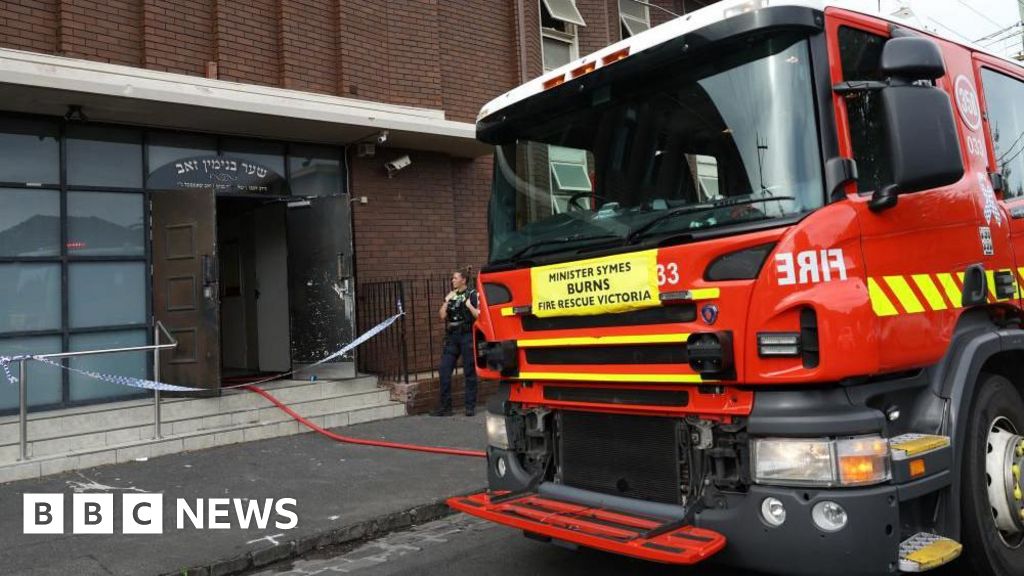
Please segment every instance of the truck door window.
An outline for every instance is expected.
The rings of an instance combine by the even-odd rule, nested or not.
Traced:
[[[982,69],[983,88],[987,107],[987,113],[995,155],[995,168],[1002,174],[1004,181],[1004,199],[1024,197],[1024,82],[991,70]]]
[[[883,139],[883,118],[878,93],[869,91],[847,95],[846,103],[853,154],[859,171],[858,191],[862,193],[871,192],[892,181],[892,174]],[[843,77],[844,81],[884,80],[880,68],[881,55],[886,38],[846,26],[839,28],[838,36]]]

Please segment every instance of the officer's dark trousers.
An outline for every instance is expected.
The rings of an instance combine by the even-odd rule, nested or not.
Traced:
[[[448,411],[452,408],[451,389],[452,375],[460,354],[463,361],[465,380],[465,406],[467,410],[475,407],[477,391],[477,375],[476,377],[471,333],[465,332],[463,333],[453,333],[446,335],[444,346],[439,368],[440,376],[440,409]]]

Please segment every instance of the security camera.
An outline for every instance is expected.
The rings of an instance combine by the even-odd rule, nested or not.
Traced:
[[[387,142],[389,135],[388,130],[382,130],[376,135],[375,140],[377,145],[382,145]]]
[[[399,171],[407,167],[412,163],[410,158],[408,155],[404,155],[393,160],[385,163],[384,166],[388,173],[388,177],[392,177]]]

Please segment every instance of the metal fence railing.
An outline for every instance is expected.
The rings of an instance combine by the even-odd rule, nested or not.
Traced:
[[[357,291],[359,331],[365,330],[392,315],[400,301],[406,314],[391,329],[364,344],[358,356],[359,371],[377,374],[384,380],[405,381],[437,378],[437,367],[444,336],[444,326],[438,315],[439,307],[451,288],[449,275],[420,277],[367,282],[359,285]]]
[[[37,355],[17,360],[18,368],[19,400],[19,460],[25,461],[29,459],[27,451],[28,433],[27,429],[28,393],[28,370],[29,362],[43,360],[54,361],[77,357],[128,352],[152,351],[153,357],[153,380],[160,382],[160,350],[176,348],[178,344],[161,322],[157,321],[154,328],[154,345],[79,351]],[[161,439],[161,413],[160,390],[153,390],[154,426],[153,439]],[[161,344],[162,337],[166,339],[167,343]]]

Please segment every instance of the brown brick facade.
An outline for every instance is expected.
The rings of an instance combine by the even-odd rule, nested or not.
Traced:
[[[325,2],[318,0],[281,0],[279,4],[280,10],[281,86],[290,89],[334,94],[338,88],[338,41],[336,35],[339,25],[339,4],[335,2]]]
[[[6,0],[0,3],[0,28],[3,32],[0,36],[0,45],[11,48],[46,53],[58,53],[58,0]]]
[[[227,80],[444,110],[450,120],[473,121],[482,103],[542,71],[539,0],[171,0],[3,0],[0,4],[0,46],[199,76],[207,75],[208,63],[216,63],[217,77]],[[576,0],[588,26],[579,28],[579,53],[587,54],[619,39],[618,0]],[[698,6],[695,0],[654,0],[657,4],[681,14]],[[651,8],[652,25],[669,20],[667,13]],[[521,49],[525,52],[526,72],[520,71]]]
[[[206,62],[211,61],[214,47],[214,12],[212,3],[202,0],[146,0],[143,7],[143,46],[144,68],[191,75],[206,75]]]
[[[58,52],[65,56],[135,66],[142,65],[142,2],[135,0],[61,0],[59,4],[58,19],[59,43]]]

